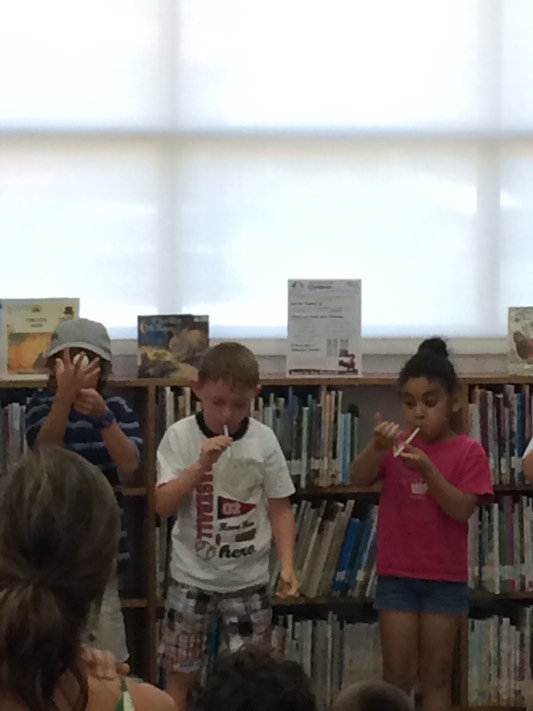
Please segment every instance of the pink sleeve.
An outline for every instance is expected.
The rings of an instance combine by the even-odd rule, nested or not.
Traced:
[[[465,492],[472,493],[485,497],[492,497],[494,493],[491,473],[488,458],[481,444],[477,441],[473,441],[457,472],[454,483],[459,489]]]

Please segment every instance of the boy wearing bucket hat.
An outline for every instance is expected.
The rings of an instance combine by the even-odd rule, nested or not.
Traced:
[[[50,374],[47,388],[36,391],[28,403],[26,410],[26,437],[29,446],[50,444],[62,446],[79,454],[98,467],[115,489],[118,505],[123,513],[123,502],[118,485],[136,472],[139,464],[142,441],[141,428],[137,416],[121,396],[105,396],[104,390],[111,368],[111,343],[106,328],[99,322],[81,318],[61,322],[54,331],[46,357]],[[117,576],[108,585],[99,611],[94,614],[85,641],[98,648],[112,651],[117,661],[122,662],[128,658],[123,618],[118,591]],[[123,574],[129,556],[123,515],[117,563],[117,575]]]

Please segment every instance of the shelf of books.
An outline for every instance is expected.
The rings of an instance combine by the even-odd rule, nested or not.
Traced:
[[[271,427],[279,439],[297,490],[294,501],[297,524],[296,562],[303,596],[286,602],[275,598],[274,645],[289,656],[299,660],[312,675],[322,707],[326,707],[342,683],[355,678],[380,676],[379,636],[372,600],[375,583],[375,540],[380,486],[362,490],[349,485],[349,463],[372,434],[372,415],[377,409],[393,419],[401,415],[393,376],[318,378],[263,377],[262,392],[252,405],[252,415]],[[497,497],[478,508],[472,518],[469,537],[470,557],[471,615],[464,628],[458,650],[457,708],[523,708],[531,686],[530,641],[533,631],[532,609],[533,597],[533,487],[524,480],[520,457],[532,433],[532,379],[517,376],[481,375],[461,379],[462,426],[481,442],[488,454]],[[140,650],[133,670],[150,679],[157,679],[156,650],[158,624],[168,571],[169,536],[172,521],[153,516],[156,447],[165,429],[176,420],[194,412],[198,406],[185,380],[158,378],[114,378],[109,384],[130,400],[140,414],[144,431],[143,465],[139,479],[123,491],[131,509],[134,551],[133,572],[122,591],[126,615],[130,615],[133,641]],[[41,381],[4,381],[0,381],[0,474],[9,471],[25,448],[22,425],[26,397]],[[279,571],[273,557],[270,588],[275,591]]]

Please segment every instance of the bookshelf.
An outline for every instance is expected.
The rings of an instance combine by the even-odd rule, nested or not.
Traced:
[[[144,439],[142,463],[137,480],[123,490],[130,509],[132,536],[132,576],[122,596],[134,673],[155,682],[158,677],[156,652],[158,619],[161,612],[160,574],[157,559],[160,554],[160,543],[154,509],[155,459],[158,442],[164,430],[164,394],[186,388],[187,382],[179,379],[111,378],[108,385],[110,391],[117,391],[133,405],[140,416]],[[462,405],[458,425],[463,431],[471,431],[473,426],[481,428],[477,433],[492,457],[497,499],[518,510],[523,502],[533,502],[533,487],[519,477],[518,454],[510,452],[510,447],[521,447],[531,434],[532,424],[531,405],[533,378],[492,374],[462,376],[460,395]],[[385,375],[328,378],[272,376],[263,377],[261,383],[265,398],[287,397],[289,390],[296,395],[320,397],[321,388],[342,393],[342,409],[357,405],[359,442],[366,443],[372,430],[372,415],[375,410],[386,412],[388,417],[400,417],[400,406],[395,389],[396,377]],[[341,618],[362,623],[373,615],[370,600],[359,597],[322,594],[310,599],[303,597],[293,600],[274,599],[275,616],[283,624],[300,624],[311,618],[320,621],[322,632],[324,620]],[[510,641],[523,633],[517,614],[533,605],[533,555],[528,550],[516,564],[519,575],[527,577],[516,590],[501,589],[498,594],[482,588],[471,593],[472,617],[482,621],[493,618],[509,620],[518,626],[511,631]],[[507,688],[507,698],[485,700],[482,693],[477,695],[481,681],[469,669],[470,639],[470,620],[464,622],[458,645],[455,707],[463,709],[523,708],[522,701],[516,702],[517,689]],[[309,480],[294,496],[295,506],[306,502],[312,508],[338,501],[343,507],[353,500],[355,516],[359,506],[362,512],[379,502],[379,486],[362,489],[343,484],[319,486]],[[0,380],[0,406],[15,400],[23,401],[25,393],[44,385],[43,379],[21,380]],[[474,420],[481,404],[494,409],[491,416],[485,410]],[[515,431],[517,426],[523,429],[522,438],[517,445]],[[501,670],[494,661],[491,672],[498,674]],[[494,532],[499,532],[493,519],[488,522]],[[496,678],[482,680],[484,684],[496,683]],[[507,474],[510,464],[514,470],[512,476]],[[514,658],[516,652],[508,649],[510,658]],[[510,562],[501,560],[502,567]],[[518,399],[513,401],[512,390]]]

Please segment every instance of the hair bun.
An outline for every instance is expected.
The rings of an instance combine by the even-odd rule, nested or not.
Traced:
[[[444,340],[440,337],[430,337],[432,338],[425,339],[420,345],[418,349],[419,353],[423,351],[428,351],[434,354],[445,358],[449,358],[449,354],[447,346]]]

